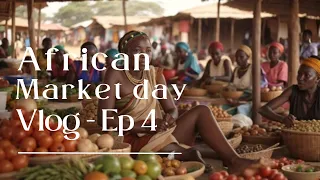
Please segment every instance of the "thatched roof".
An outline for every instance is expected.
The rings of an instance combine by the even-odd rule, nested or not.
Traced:
[[[217,13],[218,9],[217,7],[217,3],[213,3],[211,4],[203,5],[199,6],[189,9],[180,12],[177,14],[188,14],[192,17],[197,19],[212,18],[217,18]],[[234,8],[229,7],[225,5],[221,4],[220,7],[220,18],[224,18],[241,19],[248,19],[253,18],[253,14],[252,10],[245,11]],[[266,17],[271,17],[274,15],[267,13],[263,13],[262,12],[261,17],[265,18]]]
[[[86,21],[80,22],[71,26],[71,29],[75,29],[80,27],[87,28],[91,23],[92,25],[93,20],[88,20]]]
[[[11,4],[12,6],[11,0],[0,0],[0,20],[6,20],[10,18],[11,16]],[[47,3],[45,2],[38,2],[34,4],[34,8],[38,8],[37,9],[41,8],[41,9],[47,6]],[[20,6],[21,5],[26,5],[25,2],[25,0],[24,1],[20,0],[22,1],[16,1],[17,3],[16,2],[16,7]]]
[[[292,0],[263,0],[262,3],[262,11],[264,12],[268,12],[273,14],[282,15],[289,15],[290,11],[290,5],[292,2]],[[319,10],[320,4],[320,0],[300,0],[299,3],[300,14],[305,14],[308,16],[320,16],[320,12]],[[232,0],[228,2],[225,4],[231,7],[249,11],[253,9],[253,1],[251,0]]]
[[[106,29],[107,29],[113,26],[124,26],[124,17],[122,16],[96,16],[92,17],[93,20],[102,26]],[[127,16],[127,24],[130,25],[136,25],[143,22],[150,20],[150,17],[142,16]]]

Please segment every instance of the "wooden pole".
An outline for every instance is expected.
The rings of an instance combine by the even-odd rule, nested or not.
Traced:
[[[41,26],[41,4],[39,4],[38,20],[38,30],[37,34],[38,32],[37,37],[37,46],[39,49],[40,45],[40,40]]]
[[[261,36],[261,6],[262,0],[255,0],[254,6],[253,33],[253,57],[252,66],[253,86],[253,95],[252,118],[254,123],[257,124],[261,123],[261,117],[258,112],[261,105],[261,96],[260,92],[261,88],[260,86],[261,78],[260,60]]]
[[[201,41],[202,35],[202,19],[198,19],[198,40],[197,47],[199,53],[201,49],[201,43],[202,39]]]
[[[11,8],[12,12],[11,10],[12,14],[12,23],[11,27],[12,31],[11,37],[12,35],[11,42],[11,46],[12,52],[11,56],[12,58],[16,58],[15,50],[15,46],[16,32],[15,17],[16,6],[16,2],[15,1],[17,0],[12,0],[12,10]]]
[[[5,24],[5,37],[8,38],[8,19],[6,19]]]
[[[288,27],[288,47],[289,53],[288,51],[289,69],[289,85],[296,84],[297,82],[296,78],[299,66],[299,18],[298,13],[299,15],[299,0],[293,0],[290,4],[290,11],[291,13]]]
[[[34,0],[28,0],[27,2],[28,18],[28,29],[29,33],[30,45],[33,51],[35,52],[36,50],[34,34],[34,27],[33,12]],[[37,78],[37,74],[34,67],[30,68],[32,69],[32,74],[34,78]]]
[[[219,0],[217,4],[217,12],[216,25],[216,29],[215,33],[216,31],[215,37],[216,41],[219,41],[220,39],[220,10],[221,0]]]
[[[122,0],[123,12],[124,20],[125,32],[128,32],[127,21],[126,6],[126,0]]]
[[[235,19],[231,19],[231,25],[230,40],[230,45],[231,53],[233,53],[234,43],[234,31]]]

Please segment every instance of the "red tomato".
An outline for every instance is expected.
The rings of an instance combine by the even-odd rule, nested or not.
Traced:
[[[20,147],[22,151],[30,152],[34,151],[34,150],[36,147],[37,146],[36,141],[33,137],[28,137],[24,139],[23,139],[21,143]]]
[[[6,155],[6,159],[10,160],[17,155],[18,155],[18,151],[17,151],[16,147],[15,147],[12,145],[10,146],[5,149],[4,150]]]
[[[34,119],[32,122],[31,126],[36,130],[39,130],[39,119]]]
[[[47,152],[49,151],[45,148],[39,147],[40,148],[37,148],[36,147],[35,152]],[[34,155],[39,157],[44,156],[48,156],[44,154],[36,154],[38,155]]]
[[[274,180],[285,180],[285,176],[283,174],[279,173],[278,174],[277,173],[273,179]]]
[[[20,118],[18,114],[18,111],[15,109],[21,109],[22,114],[25,120],[26,121],[30,121],[29,114],[27,111],[22,108],[18,108],[17,106],[17,108],[12,110],[11,118],[17,120],[21,119]]]
[[[28,166],[28,157],[25,155],[19,155],[15,156],[12,160],[12,163],[14,167],[15,170],[19,170]]]
[[[0,163],[0,173],[5,173],[12,172],[14,169],[13,165],[10,161],[6,160],[1,160]]]
[[[280,158],[280,162],[286,163],[285,162],[289,160],[285,157],[281,157],[283,158]]]
[[[254,176],[255,180],[262,180],[262,177],[260,175],[256,175]]]
[[[54,143],[50,148],[50,150],[49,148],[50,152],[65,152],[65,148],[63,144],[61,143]]]
[[[58,131],[52,133],[52,137],[54,141],[54,142],[59,143],[61,143],[64,139],[64,134],[62,132]]]
[[[65,147],[65,151],[68,152],[75,152],[77,149],[77,145],[78,141],[74,140],[65,140],[64,139],[63,144]]]
[[[50,135],[49,131],[47,130],[43,130],[45,131],[35,131],[33,132],[33,136],[37,141],[41,141],[39,140],[43,137],[41,136],[46,136]]]
[[[248,177],[246,177],[245,180],[254,180],[256,179],[252,176]]]
[[[26,131],[22,128],[15,128],[13,131],[12,137],[13,136],[14,138],[12,139],[16,142],[19,142],[27,136],[27,135]]]
[[[6,149],[7,147],[12,146],[12,143],[8,140],[0,140],[0,148]]]
[[[48,135],[43,135],[45,136],[41,136],[40,139],[39,141],[38,139],[39,146],[47,149],[54,143],[53,140],[53,138],[52,137]]]
[[[245,178],[250,177],[251,177],[255,175],[257,171],[257,170],[249,168],[245,169],[243,173],[244,177],[247,177]]]
[[[217,172],[215,173],[214,173],[211,175],[209,179],[212,180],[223,180],[224,179],[223,175],[218,172]]]
[[[269,177],[269,179],[273,179],[275,176],[276,175],[280,172],[279,171],[275,169],[273,169],[272,168],[271,173]]]
[[[220,174],[225,178],[229,176],[229,173],[226,171],[221,171]]]
[[[226,180],[238,180],[237,176],[235,175],[229,175]]]
[[[20,120],[18,119],[12,119],[10,125],[11,123],[11,127],[14,128],[18,127],[22,127],[22,124]]]
[[[301,164],[305,162],[304,161],[299,159],[299,160],[296,161],[297,164]]]
[[[246,179],[242,177],[238,177],[238,180],[244,180]]]
[[[5,156],[5,152],[1,147],[0,150],[0,160],[6,159],[5,158],[6,154]]]
[[[2,126],[4,127],[1,127],[0,131],[1,135],[3,138],[4,139],[10,140],[13,134],[13,128],[6,126]]]
[[[271,173],[271,170],[273,170],[269,167],[262,167],[261,169],[260,167],[260,172],[259,172],[262,177],[269,177]]]

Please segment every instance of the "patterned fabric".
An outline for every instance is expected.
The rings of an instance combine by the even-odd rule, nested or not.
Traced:
[[[301,64],[304,65],[305,65],[312,68],[320,75],[320,60],[319,60],[315,58],[310,57],[310,58],[303,60]]]

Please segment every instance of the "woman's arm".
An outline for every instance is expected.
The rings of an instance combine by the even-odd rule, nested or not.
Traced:
[[[110,68],[106,72],[106,77],[105,75],[104,83],[109,84],[110,86],[110,90],[101,94],[101,97],[105,97],[109,96],[109,99],[103,100],[99,100],[98,107],[98,125],[102,126],[102,121],[103,119],[102,114],[102,110],[105,109],[115,109],[116,95],[115,97],[116,91],[115,87],[114,85],[120,82],[121,82],[122,73],[121,71],[117,71]],[[108,120],[108,128],[114,127],[113,128],[120,126],[119,125],[119,121],[118,114],[114,112],[107,112],[107,117],[111,117],[115,118],[112,120]],[[133,129],[129,132],[136,133],[147,133],[151,131],[147,128],[143,128],[139,125],[134,125]],[[123,124],[123,128],[125,129],[129,127],[130,123],[124,120]],[[100,91],[104,90],[102,87]]]
[[[217,76],[216,75],[215,80],[225,81],[226,82],[230,82],[232,74],[232,71],[229,61],[225,60],[223,66],[224,64],[225,74],[224,76]]]
[[[284,91],[281,95],[267,103],[267,104],[260,108],[259,113],[263,116],[270,120],[279,122],[283,122],[283,119],[285,119],[285,116],[283,116],[274,112],[274,110],[281,106],[282,105],[286,102],[288,102],[290,97],[292,93],[292,87],[290,87]]]
[[[168,90],[167,93],[167,99],[163,99],[159,100],[160,103],[162,108],[166,114],[170,114],[174,119],[177,119],[178,117],[178,111],[173,100],[171,93]],[[156,80],[157,84],[161,84],[167,86],[165,79],[163,75],[159,73],[157,73],[157,78]],[[159,97],[163,97],[163,91],[158,91],[158,95]]]

